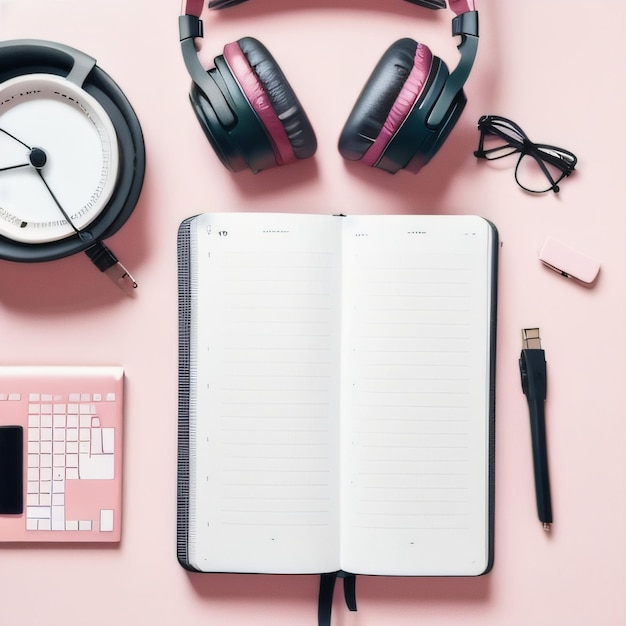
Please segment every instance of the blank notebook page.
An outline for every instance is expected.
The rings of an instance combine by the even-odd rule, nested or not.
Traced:
[[[340,244],[336,220],[320,220],[318,216],[299,216],[296,222],[287,216],[226,214],[200,218],[192,240],[199,263],[197,279],[202,286],[197,304],[198,321],[191,333],[197,337],[196,370],[199,374],[197,382],[197,402],[205,414],[191,417],[201,454],[190,460],[192,517],[196,522],[195,542],[190,542],[190,556],[200,567],[223,571],[320,572],[338,568],[338,486],[332,483],[338,474],[338,383]],[[194,488],[206,495],[193,497]]]
[[[373,574],[424,575],[481,573],[487,567],[489,406],[490,331],[492,230],[484,219],[470,217],[422,216],[416,226],[415,216],[360,216],[347,220],[344,234],[342,416],[342,567],[348,571]]]

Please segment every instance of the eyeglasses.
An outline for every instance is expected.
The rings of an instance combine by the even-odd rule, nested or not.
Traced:
[[[573,173],[578,159],[571,151],[545,144],[536,144],[530,141],[525,133],[515,122],[499,116],[490,115],[479,118],[478,125],[480,136],[478,148],[474,153],[477,158],[496,160],[519,153],[519,157],[515,169],[515,180],[523,190],[533,193],[544,193],[551,190],[555,193],[560,191],[558,183]]]

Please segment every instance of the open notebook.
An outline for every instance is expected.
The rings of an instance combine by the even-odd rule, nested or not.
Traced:
[[[315,573],[340,571],[376,575],[480,575],[491,569],[493,521],[494,383],[497,232],[488,221],[474,216],[344,216],[288,214],[219,213],[198,215],[183,222],[179,230],[180,364],[179,377],[178,559],[185,568],[204,572]]]

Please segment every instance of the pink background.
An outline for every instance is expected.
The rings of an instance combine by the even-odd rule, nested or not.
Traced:
[[[497,464],[495,564],[492,574],[478,579],[358,579],[359,612],[349,614],[337,595],[332,626],[369,625],[617,626],[626,624],[625,421],[624,416],[626,266],[623,157],[625,92],[622,40],[626,23],[626,5],[620,0],[482,0],[480,53],[467,89],[469,105],[445,146],[420,175],[386,173],[343,161],[335,148],[339,133],[356,97],[382,52],[398,37],[413,36],[454,67],[457,57],[447,12],[433,13],[397,0],[256,1],[205,18],[204,57],[209,61],[229,42],[247,34],[260,38],[278,59],[316,129],[320,148],[313,160],[259,174],[227,172],[210,149],[186,99],[189,83],[178,47],[177,0],[1,0],[0,35],[3,39],[30,37],[64,42],[94,56],[123,89],[141,119],[149,162],[141,200],[130,220],[108,243],[140,283],[135,299],[125,297],[81,255],[39,266],[0,262],[1,364],[122,364],[127,376],[123,538],[119,548],[0,546],[0,622],[1,626],[200,625],[316,625],[317,577],[189,575],[175,562],[177,358],[176,230],[181,219],[201,211],[232,210],[367,213],[473,213],[493,220],[502,239],[497,364]],[[492,167],[474,158],[478,117],[491,112],[518,121],[532,139],[568,148],[579,156],[578,170],[557,195],[529,196],[516,187],[510,167]],[[535,509],[528,417],[517,366],[521,327],[540,326],[549,366],[548,432],[555,521],[551,536],[542,531]],[[588,290],[542,267],[536,256],[548,234],[602,262],[599,282]]]

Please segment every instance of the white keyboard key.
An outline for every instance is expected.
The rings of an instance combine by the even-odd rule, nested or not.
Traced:
[[[28,431],[28,440],[31,441],[39,441],[40,435],[39,429],[37,428],[29,428]]]
[[[94,428],[100,428],[100,426],[101,426],[99,417],[93,417],[91,423],[91,427]]]
[[[78,531],[79,528],[79,524],[77,520],[70,520],[66,521],[66,530],[69,531]]]
[[[50,506],[52,502],[51,501],[51,495],[49,494],[40,494],[39,497],[39,505],[44,506]]]
[[[54,495],[53,493],[51,500],[51,504],[54,506],[60,506],[65,504],[65,494],[63,493],[55,493]]]
[[[100,532],[112,532],[114,527],[114,511],[111,509],[101,509],[100,512]]]
[[[80,479],[110,480],[114,478],[114,455],[105,455],[103,454],[92,456],[85,454],[79,454],[79,473]]]
[[[63,454],[54,454],[53,457],[53,467],[55,468],[64,467],[65,465],[65,455]]]
[[[49,519],[45,519],[45,520],[40,519],[39,521],[38,519],[38,530],[42,530],[47,531],[51,530],[51,524]]]
[[[36,481],[38,482],[40,478],[39,473],[39,468],[34,466],[33,467],[29,467],[27,471],[27,477],[28,481]]]
[[[102,446],[102,429],[98,428],[91,428],[91,455],[99,455],[103,453]]]
[[[65,432],[66,434],[65,428],[54,428],[53,431],[53,440],[56,441],[65,441]]]
[[[76,468],[67,468],[66,473],[66,479],[71,480],[78,480],[79,478],[79,474],[78,467],[74,467]]]
[[[35,531],[33,530],[38,530],[38,521],[35,519],[27,518],[26,525],[26,530]]]
[[[39,481],[28,481],[27,486],[27,493],[30,494],[39,494]]]
[[[38,454],[28,454],[27,462],[28,466],[28,468],[38,468],[40,463],[40,458]]]
[[[51,530],[65,530],[65,515],[64,506],[51,506]]]
[[[113,392],[108,392],[106,396],[106,401],[109,402],[114,402],[116,399],[116,394]]]
[[[102,428],[102,450],[104,454],[114,454],[114,447],[115,429],[111,427]]]
[[[9,393],[8,398],[9,401],[17,401],[21,400],[21,394],[17,393]]]
[[[87,441],[87,443],[90,439],[91,435],[90,428],[85,428],[81,427],[79,430],[79,440],[82,442]]]
[[[48,481],[52,480],[52,469],[48,467],[49,468],[41,468],[40,471],[40,480],[43,481]]]
[[[43,441],[52,441],[53,429],[51,428],[41,428],[40,431],[40,440]]]
[[[51,507],[47,506],[31,506],[26,509],[27,518],[34,519],[50,519],[51,513]]]
[[[36,393],[30,393],[29,396],[29,402],[39,402],[40,398],[40,394]]]
[[[55,467],[52,473],[53,482],[54,481],[59,481],[64,479],[65,475],[65,469],[64,465],[59,467]]]
[[[93,400],[94,402],[98,402],[102,401],[102,394],[98,393],[94,393],[93,396]]]
[[[78,529],[82,531],[91,531],[92,529],[92,521],[90,520],[79,520],[78,523]]]

